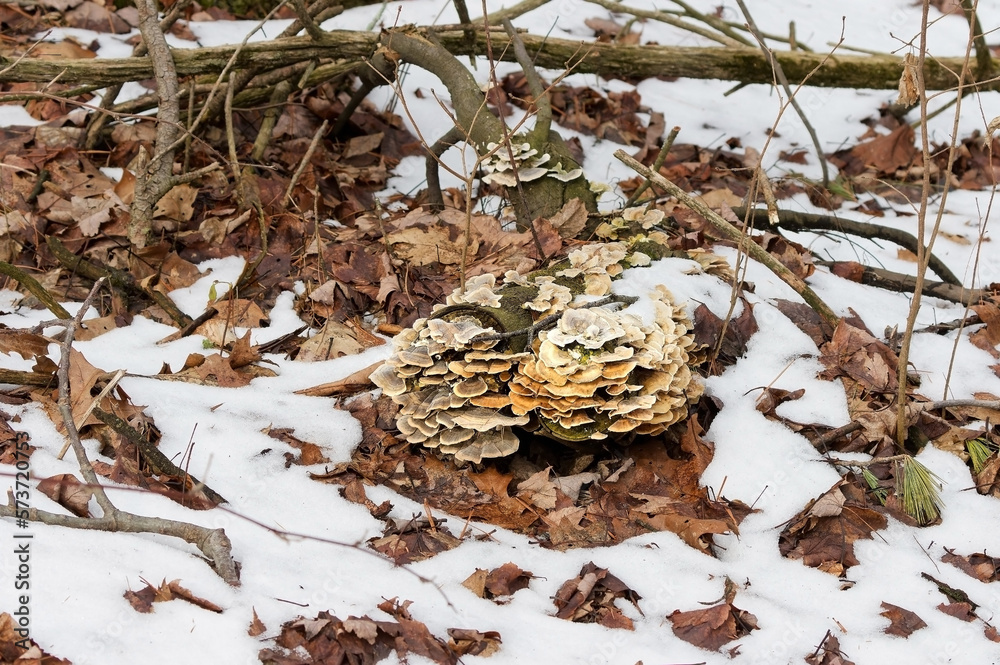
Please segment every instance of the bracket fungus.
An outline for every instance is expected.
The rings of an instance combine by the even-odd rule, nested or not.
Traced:
[[[611,280],[647,256],[627,242],[586,245],[549,270],[525,276],[510,271],[500,287],[491,274],[469,279],[464,292],[457,291],[427,319],[422,319],[393,339],[393,354],[370,378],[400,406],[396,425],[406,440],[471,463],[513,454],[520,446],[516,430],[528,431],[570,444],[612,437],[622,441],[634,434],[658,434],[687,417],[689,406],[700,397],[704,388],[690,366],[698,361],[692,323],[664,286],[658,286],[648,296],[653,305],[640,308],[646,317],[608,307],[632,302],[636,299],[611,295]]]

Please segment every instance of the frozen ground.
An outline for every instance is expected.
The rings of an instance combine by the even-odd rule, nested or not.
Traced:
[[[428,584],[376,555],[307,539],[283,539],[240,516],[291,532],[353,544],[381,534],[381,523],[329,486],[308,479],[302,467],[284,468],[283,445],[260,432],[266,426],[294,428],[298,437],[318,443],[333,462],[346,459],[361,435],[359,425],[327,399],[298,396],[293,391],[339,378],[386,355],[387,347],[335,361],[309,364],[273,358],[279,375],[236,390],[132,377],[121,383],[136,404],[145,404],[164,435],[160,446],[169,457],[182,454],[195,430],[191,470],[231,500],[226,511],[192,512],[156,495],[111,488],[111,497],[127,510],[225,528],[242,565],[242,587],[229,588],[185,545],[167,538],[32,527],[32,637],[51,652],[79,664],[128,665],[139,662],[255,663],[263,642],[246,634],[254,609],[273,637],[284,620],[325,610],[337,615],[380,615],[374,607],[386,597],[414,600],[410,612],[439,636],[452,626],[499,631],[504,643],[490,663],[802,663],[830,629],[854,663],[1000,663],[1000,646],[985,639],[980,625],[964,623],[934,609],[944,599],[921,571],[968,591],[987,621],[1000,621],[1000,591],[937,561],[946,546],[962,552],[1000,553],[1000,504],[972,491],[969,471],[957,458],[929,447],[919,458],[945,481],[943,521],[937,526],[918,530],[893,522],[873,540],[858,542],[853,588],[842,592],[835,577],[779,556],[777,542],[781,525],[838,478],[807,441],[754,410],[755,387],[805,388],[804,398],[781,408],[792,419],[840,425],[848,421],[843,390],[817,379],[817,348],[769,302],[796,296],[764,268],[750,266],[761,329],[738,364],[708,382],[708,390],[726,404],[709,432],[717,453],[702,482],[760,510],[743,521],[740,536],[720,536],[718,560],[695,551],[670,532],[643,536],[610,548],[558,552],[539,548],[517,534],[494,529],[491,542],[469,541],[411,568],[433,582]],[[761,150],[781,101],[768,86],[748,86],[725,98],[729,81],[645,81],[638,86],[643,101],[682,129],[678,140],[712,146],[734,136]],[[844,44],[887,51],[901,49],[918,34],[920,11],[907,0],[778,3],[756,0],[748,2],[761,29],[784,34],[794,19],[800,40],[820,51],[844,34]],[[621,609],[636,623],[634,633],[554,619],[551,596],[589,560],[606,567],[641,595],[642,616],[626,603]],[[76,346],[94,366],[153,375],[165,361],[176,369],[202,342],[196,338],[156,345],[171,329],[139,318],[130,326]],[[675,609],[690,610],[721,597],[725,575],[741,585],[735,604],[759,617],[760,628],[741,640],[738,657],[701,650],[675,637],[664,617]],[[978,271],[972,272],[974,246],[940,240],[935,250],[968,285],[1000,281],[1000,254],[992,246],[986,211],[992,192],[952,192],[943,229],[973,240],[986,227]],[[806,90],[801,99],[827,150],[850,144],[866,129],[859,121],[896,96],[894,91]],[[905,320],[909,297],[849,283],[820,270],[809,281],[840,315],[852,307],[875,333]],[[723,315],[730,292],[708,277],[682,276],[676,259],[630,273],[620,288],[639,291],[656,282]],[[556,0],[514,22],[537,33],[586,38],[585,18],[609,16],[607,10],[578,0]],[[64,442],[40,407],[12,407],[36,447],[31,469],[36,478],[77,471],[73,461],[54,458]],[[475,597],[460,584],[476,568],[493,568],[509,561],[538,576],[503,607]],[[173,579],[225,609],[217,615],[184,603],[160,603],[152,614],[137,614],[122,596],[126,589]],[[948,397],[968,397],[978,390],[1000,395],[1000,381],[988,368],[992,358],[961,339]],[[911,361],[924,378],[923,393],[941,399],[953,337],[917,334]],[[890,245],[799,236],[819,254],[912,272]],[[389,3],[382,20],[393,23],[457,20],[446,0]],[[196,315],[204,308],[212,280],[235,280],[242,264],[228,259],[204,266],[212,274],[174,297],[183,310]],[[632,175],[610,155],[619,146],[583,137],[589,178],[613,183]],[[964,54],[967,26],[960,17],[946,16],[932,26],[929,45],[934,56]],[[763,160],[773,176],[783,174],[777,151],[811,144],[800,122],[787,113]],[[883,634],[882,600],[913,610],[929,625],[906,639]],[[980,127],[1000,111],[1000,95],[989,93],[965,100],[962,134]],[[414,121],[431,137],[441,134],[446,121],[433,97],[407,97]],[[204,45],[240,42],[252,22],[191,24]],[[272,327],[253,332],[258,343],[299,326],[289,293],[271,313]],[[961,307],[926,298],[918,325],[959,318]],[[642,24],[643,41],[697,43],[692,36],[655,23]],[[46,315],[12,308],[16,295],[7,292],[0,324],[27,327]],[[390,499],[399,518],[422,512],[423,507],[378,486],[368,491],[375,503]],[[0,556],[0,608],[12,608],[14,558]],[[334,19],[324,27],[364,29],[376,9],[362,7]],[[421,165],[403,163],[391,185],[404,192],[418,186]],[[127,55],[124,36],[100,35],[100,57]],[[405,88],[444,89],[428,75],[411,68]],[[1000,24],[1000,1],[979,2],[984,26]],[[934,140],[947,139],[952,127],[948,111],[931,123]],[[619,90],[624,84],[575,74],[569,82]],[[890,215],[878,221],[914,230],[914,218]],[[31,500],[39,509],[62,510],[36,491]],[[805,197],[782,202],[788,208],[814,212]],[[0,121],[11,125],[26,119],[4,106]],[[724,10],[734,20],[739,9],[726,0]],[[2,521],[0,533],[13,533],[11,522]],[[805,175],[819,174],[813,157]],[[621,200],[609,195],[603,204],[611,208]],[[708,12],[716,2],[694,2]],[[838,214],[864,219],[846,208]],[[0,359],[13,368],[20,358]],[[384,91],[374,101],[389,103]]]

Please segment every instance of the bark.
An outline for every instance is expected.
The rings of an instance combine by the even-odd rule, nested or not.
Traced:
[[[699,48],[652,45],[625,45],[592,43],[524,34],[521,38],[538,67],[561,71],[569,68],[578,73],[593,73],[608,77],[683,77],[771,84],[774,78],[769,62],[758,49],[730,47]],[[106,85],[151,78],[154,70],[148,58],[42,60],[29,58],[0,57],[0,82],[49,82],[58,76],[60,83]],[[240,68],[253,67],[259,70],[281,67],[313,59],[360,59],[373,54],[382,36],[370,32],[330,31],[320,40],[305,36],[244,45],[234,64]],[[835,55],[808,78],[809,86],[878,89],[896,89],[903,67],[901,58],[889,55]],[[237,50],[237,44],[217,47],[171,50],[179,76],[218,74]],[[828,55],[798,51],[774,51],[791,85],[801,83]],[[927,59],[923,75],[929,90],[943,90],[957,86],[957,72],[962,71],[963,58]],[[485,35],[479,31],[471,48],[461,29],[438,31],[434,37],[455,56],[486,53]],[[500,32],[493,32],[494,52],[502,60],[515,61],[514,50],[501,48],[508,38]]]

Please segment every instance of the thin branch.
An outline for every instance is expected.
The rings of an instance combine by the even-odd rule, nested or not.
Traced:
[[[910,275],[850,262],[835,262],[816,260],[815,265],[833,268],[839,265],[849,265],[853,268],[861,267],[860,283],[874,286],[893,291],[915,293],[918,287],[924,295],[926,295],[961,304],[977,303],[992,293],[982,289],[971,289],[942,282],[924,280],[918,285],[916,277]]]
[[[824,187],[829,187],[830,179],[827,161],[817,134],[804,111],[796,100],[796,94],[792,89],[781,65],[774,53],[767,45],[746,5],[743,0],[736,0],[747,22],[747,27],[758,42],[760,48],[769,62],[778,81],[784,90],[789,102],[798,115],[811,138],[822,170],[823,182]]]
[[[656,20],[703,37],[724,46],[740,48],[746,47],[746,43],[728,35],[719,33],[679,19],[665,12],[660,11],[639,9],[611,0],[590,0],[588,1],[617,13],[624,13],[643,18]]]
[[[827,215],[823,215],[786,210],[778,210],[777,215],[777,226],[788,231],[797,232],[813,232],[817,230],[838,231],[869,239],[888,240],[916,254],[918,241],[912,234],[896,228]],[[929,267],[946,283],[961,287],[961,282],[952,272],[943,261],[931,253]],[[733,211],[738,217],[747,219],[750,224],[756,221],[767,211],[757,208],[751,208],[747,218],[747,207],[734,207]]]
[[[738,244],[738,246],[753,258],[767,267],[801,296],[806,303],[834,328],[838,325],[840,319],[808,285],[773,257],[701,201],[693,197],[676,185],[659,174],[655,173],[632,158],[621,149],[614,153],[615,157],[659,187],[665,190],[686,206],[698,213],[727,238]]]
[[[680,130],[680,126],[673,127],[663,143],[652,165],[652,171],[659,173],[660,168],[664,163]],[[638,201],[640,197],[650,186],[650,182],[647,178],[633,193],[625,203],[624,208],[632,207]]]
[[[282,205],[286,207],[291,200],[294,188],[303,173],[310,164],[311,159],[317,148],[321,140],[326,134],[329,127],[329,121],[325,119],[315,133],[295,172],[293,174],[289,182],[283,197]]]
[[[0,273],[16,281],[38,299],[53,315],[62,320],[70,319],[72,317],[39,282],[26,272],[4,261],[0,261]]]
[[[957,142],[962,103],[975,35],[975,21],[970,22],[967,46],[958,84],[953,124],[948,151],[948,163],[943,172],[943,182],[934,223],[925,247],[925,231],[931,191],[930,173],[931,153],[927,119],[928,111],[928,94],[923,70],[927,57],[927,34],[929,18],[929,0],[923,1],[918,59],[916,74],[921,122],[921,152],[924,166],[922,180],[921,199],[917,217],[918,228],[917,265],[914,293],[909,309],[898,361],[898,379],[896,433],[896,445],[902,450],[907,436],[907,377],[912,336],[921,302],[926,275],[933,246],[938,234],[946,206],[953,167],[958,155]]]
[[[148,164],[136,174],[135,192],[128,229],[129,240],[135,248],[143,248],[149,242],[155,205],[173,185],[173,158],[180,131],[179,83],[173,56],[157,18],[157,8],[155,0],[134,0],[139,14],[139,29],[149,54],[157,84],[156,91],[159,100],[154,151]]]

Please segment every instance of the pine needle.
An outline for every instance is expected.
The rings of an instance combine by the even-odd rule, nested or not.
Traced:
[[[921,463],[912,457],[907,456],[903,458],[897,466],[897,495],[902,494],[904,511],[922,525],[930,524],[940,516],[940,508],[942,504],[940,496],[940,478]]]
[[[883,506],[885,504],[888,492],[886,488],[879,486],[879,481],[868,468],[862,468],[861,470],[863,478],[870,488],[872,492]]]
[[[990,447],[985,438],[982,437],[966,441],[966,448],[971,460],[973,472],[978,475],[981,472],[994,451]]]

